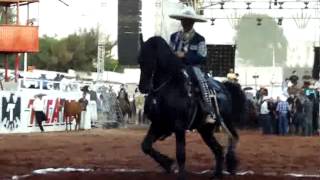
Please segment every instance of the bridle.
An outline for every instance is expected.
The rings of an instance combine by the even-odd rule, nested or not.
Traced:
[[[154,70],[151,77],[151,84],[152,82],[151,86],[150,93],[156,93],[158,92],[168,84],[172,79],[172,75],[170,76],[169,77],[169,78],[162,83],[156,88],[154,88],[154,86],[153,81],[155,72],[157,72],[157,68],[158,60],[157,58],[156,61],[154,65]]]
[[[150,89],[151,93],[155,93],[159,91],[164,87],[172,80],[172,76],[171,75],[168,79],[161,84],[160,85],[160,86],[154,89],[152,85],[152,89],[151,90]]]

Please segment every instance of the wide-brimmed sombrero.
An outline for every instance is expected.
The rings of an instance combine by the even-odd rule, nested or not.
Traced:
[[[181,13],[175,14],[173,14],[169,15],[169,17],[177,20],[188,19],[194,20],[196,22],[206,22],[207,20],[201,16],[196,14],[195,10],[191,7],[184,7],[186,8],[182,9]]]

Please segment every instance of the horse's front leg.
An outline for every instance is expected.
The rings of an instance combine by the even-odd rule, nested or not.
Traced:
[[[72,123],[74,119],[74,116],[71,116],[69,123],[70,131],[72,131]]]
[[[141,147],[144,153],[152,157],[155,161],[159,163],[161,167],[163,167],[167,173],[170,173],[172,170],[173,160],[167,156],[157,151],[152,147],[153,143],[157,141],[160,137],[157,135],[156,134],[153,126],[151,123],[151,125],[148,132],[141,145]]]
[[[186,179],[185,164],[185,154],[186,156],[185,149],[185,132],[184,130],[180,130],[175,132],[176,138],[176,157],[178,165],[179,170],[178,174],[178,178],[179,180],[183,180]]]

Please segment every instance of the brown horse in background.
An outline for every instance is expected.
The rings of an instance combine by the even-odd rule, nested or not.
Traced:
[[[73,118],[76,120],[75,130],[79,130],[80,130],[81,114],[82,110],[81,105],[78,101],[72,100],[70,101],[64,100],[63,104],[64,110],[64,117],[66,124],[66,131],[68,131],[68,123],[70,126],[70,132],[71,130],[71,126]],[[78,129],[77,128],[78,126]]]

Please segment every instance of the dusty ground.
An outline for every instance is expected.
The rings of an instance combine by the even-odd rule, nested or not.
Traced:
[[[85,179],[114,179],[118,180],[123,179],[137,180],[148,179],[175,179],[175,175],[164,174],[157,164],[148,157],[144,155],[140,149],[140,143],[145,134],[146,129],[115,129],[111,130],[93,129],[95,130],[68,133],[64,132],[38,133],[5,135],[0,135],[0,179],[8,179],[15,175],[20,175],[31,174],[34,169],[70,167],[79,168],[89,168],[94,169],[94,172],[86,173],[63,173],[47,175],[35,175],[24,179]],[[287,173],[299,173],[320,175],[320,137],[295,137],[264,136],[257,132],[249,131],[242,131],[240,134],[241,140],[237,150],[240,161],[239,171],[253,170],[255,175],[238,176],[224,178],[228,179],[274,179],[278,180],[287,179],[296,179],[284,175]],[[206,170],[211,169],[213,161],[212,154],[202,141],[197,133],[189,133],[187,136],[187,168],[190,173],[189,179],[203,179],[211,174],[198,175],[193,172],[200,172]],[[175,153],[174,138],[171,137],[166,140],[155,145],[155,147],[173,157]],[[127,173],[114,172],[113,169],[137,169],[145,171],[140,173],[126,172]],[[219,134],[220,140],[224,143],[226,139],[223,134]]]

